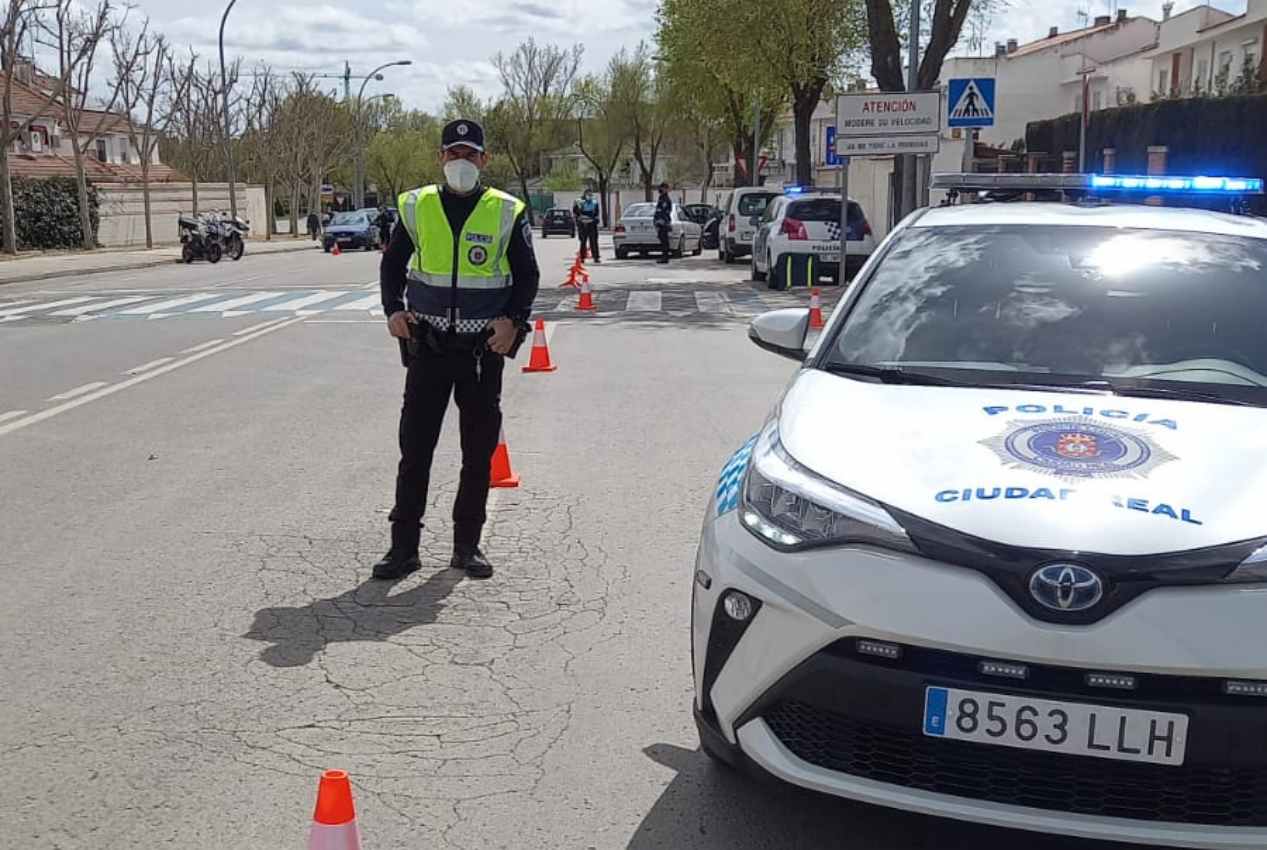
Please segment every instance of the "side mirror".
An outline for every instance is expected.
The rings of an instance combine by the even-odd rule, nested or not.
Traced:
[[[809,328],[809,309],[791,308],[771,311],[760,315],[752,320],[749,331],[749,337],[758,347],[774,353],[800,362],[804,361],[806,354],[805,345]]]

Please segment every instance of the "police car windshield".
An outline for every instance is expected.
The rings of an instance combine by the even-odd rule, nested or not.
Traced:
[[[860,364],[930,371],[977,385],[1032,384],[1120,389],[1156,387],[1207,399],[1267,404],[1267,335],[1262,329],[1267,312],[1267,240],[1172,231],[1060,226],[910,227],[897,238],[860,295],[827,355],[827,367]]]

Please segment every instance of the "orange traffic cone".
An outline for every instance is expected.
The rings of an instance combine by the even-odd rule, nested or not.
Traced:
[[[552,364],[548,347],[543,320],[538,318],[535,324],[532,350],[529,364],[523,367],[522,371],[526,373],[541,372],[553,372],[558,368]]]
[[[340,247],[337,241],[334,244],[331,252],[332,256],[340,256],[342,252]]]
[[[308,846],[309,850],[360,850],[359,831],[357,825],[350,782],[347,773],[341,770],[327,770],[321,776]]]
[[[589,278],[585,277],[582,283],[577,309],[584,311],[592,311],[596,309],[596,305],[592,297],[592,293]]]
[[[812,288],[811,292],[809,312],[809,325],[811,329],[822,329],[825,325],[821,307],[821,301],[819,292],[817,288]]]
[[[490,486],[494,488],[514,488],[519,486],[520,478],[512,471],[508,449],[503,429],[499,434],[499,441],[491,460],[490,479]]]

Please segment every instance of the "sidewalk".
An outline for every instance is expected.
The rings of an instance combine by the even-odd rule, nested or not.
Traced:
[[[89,252],[33,253],[11,258],[0,255],[0,287],[5,284],[103,272],[141,269],[180,262],[180,245],[169,245],[151,250],[139,249],[101,249]],[[253,239],[246,242],[246,255],[305,250],[318,250],[318,244],[306,238],[296,239],[283,235],[269,241]]]

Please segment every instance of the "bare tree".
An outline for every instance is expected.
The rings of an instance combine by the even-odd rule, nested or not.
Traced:
[[[665,77],[656,71],[655,62],[646,44],[641,42],[628,60],[616,68],[613,83],[616,98],[628,120],[634,159],[638,166],[644,189],[645,200],[650,201],[653,196],[653,186],[660,154],[668,128],[675,112],[672,88]]]
[[[242,142],[243,164],[251,178],[260,180],[265,189],[265,206],[269,211],[265,231],[266,240],[271,238],[275,229],[274,196],[281,164],[275,145],[278,133],[277,120],[282,94],[280,81],[267,65],[258,68],[244,103],[244,129]],[[292,230],[292,236],[298,235]]]
[[[147,34],[144,30],[136,42],[137,58],[127,65],[130,40],[122,30],[116,40],[115,56],[117,72],[121,80],[122,98],[128,117],[126,125],[130,143],[139,153],[147,248],[153,248],[153,232],[151,214],[150,174],[160,138],[174,120],[184,93],[179,88],[190,84],[190,76],[181,74],[172,78],[172,49],[162,34]],[[167,98],[163,97],[169,85],[176,87]]]
[[[623,49],[610,60],[605,74],[588,76],[579,82],[576,88],[577,94],[576,145],[597,175],[598,191],[602,204],[601,214],[604,227],[610,224],[609,193],[612,176],[620,164],[630,139],[630,126],[613,83],[626,53]]]
[[[493,116],[498,129],[498,149],[506,154],[519,181],[524,201],[529,201],[527,179],[540,171],[540,157],[554,143],[564,139],[564,125],[570,113],[571,89],[579,67],[583,50],[579,44],[567,50],[551,44],[539,45],[531,37],[508,56],[500,53],[493,59],[505,90]],[[528,204],[529,221],[533,221],[532,206]]]
[[[50,118],[56,114],[55,104],[65,91],[70,77],[82,57],[76,54],[49,88],[41,93],[15,79],[20,67],[25,64],[21,51],[40,15],[58,7],[55,0],[0,0],[0,69],[3,73],[3,91],[0,100],[0,215],[3,219],[2,248],[7,253],[16,253],[16,220],[10,172],[9,150],[16,140],[28,137],[32,122],[39,118]],[[15,110],[14,95],[19,88],[23,89],[24,102],[37,104]],[[15,120],[15,115],[23,117],[21,121]]]

